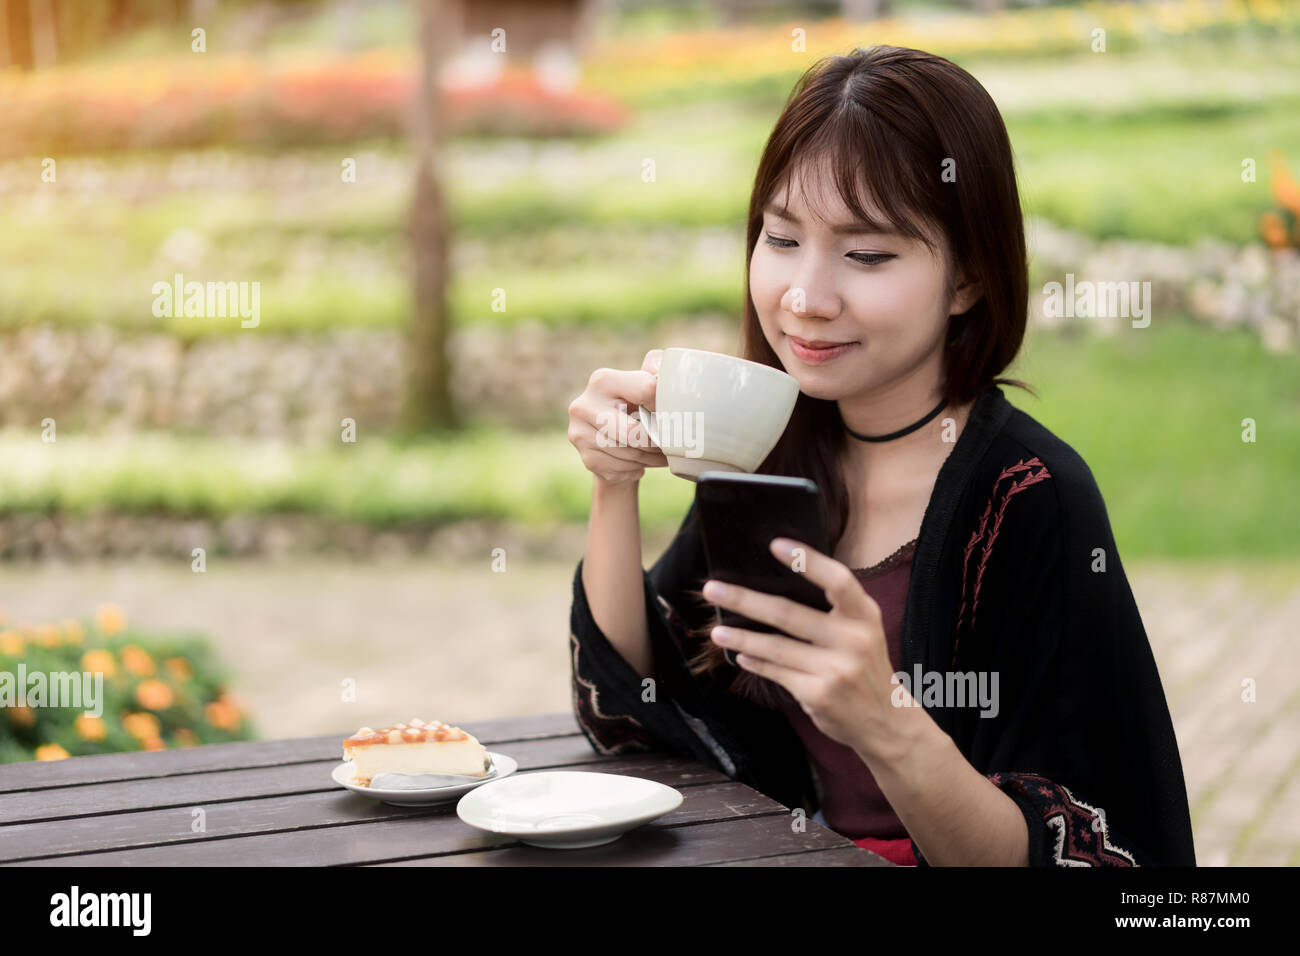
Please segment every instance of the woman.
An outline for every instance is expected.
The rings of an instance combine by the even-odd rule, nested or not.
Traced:
[[[833,555],[807,550],[806,574],[827,592],[829,613],[744,588],[701,588],[707,576],[693,504],[671,546],[647,574],[641,566],[637,487],[645,468],[667,464],[632,420],[618,422],[633,443],[613,445],[597,427],[654,400],[658,349],[635,371],[598,370],[570,408],[569,438],[595,477],[587,552],[575,572],[571,632],[575,715],[593,747],[602,754],[661,749],[700,759],[900,864],[1195,865],[1190,820],[1178,749],[1157,669],[1111,533],[1104,504],[1087,465],[1068,445],[1005,400],[998,376],[1017,355],[1025,329],[1028,291],[1023,226],[1009,140],[995,104],[976,80],[946,59],[911,49],[878,47],[820,61],[803,77],[776,124],[759,163],[748,216],[748,287],[740,355],[789,372],[801,386],[792,421],[759,472],[810,477],[823,490],[831,522]],[[760,619],[797,638],[716,627],[715,608]],[[772,553],[789,562],[791,542],[777,540]]]

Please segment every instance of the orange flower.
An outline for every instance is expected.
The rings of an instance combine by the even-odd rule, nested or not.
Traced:
[[[182,681],[187,680],[192,677],[192,669],[188,661],[180,656],[167,659],[164,663],[165,668],[170,675],[177,680]]]
[[[1272,167],[1272,190],[1274,198],[1285,208],[1300,216],[1300,186],[1290,176],[1284,164],[1282,151],[1275,147],[1269,150]]]
[[[1261,233],[1266,243],[1272,248],[1281,248],[1287,245],[1288,239],[1285,226],[1280,216],[1272,211],[1266,211],[1261,216]]]
[[[174,699],[172,689],[158,679],[149,679],[140,683],[136,688],[135,695],[137,702],[147,710],[157,711],[164,710],[172,705]]]
[[[217,700],[206,705],[204,709],[205,716],[209,723],[218,728],[232,730],[239,726],[240,718],[238,709],[228,700],[223,696]]]
[[[84,630],[80,622],[73,619],[66,619],[61,622],[66,641],[71,644],[79,645],[83,643],[84,635]]]
[[[10,630],[6,630],[0,633],[0,653],[16,657],[24,651],[25,643],[22,638],[16,631]]]
[[[77,733],[84,739],[90,741],[100,741],[104,739],[107,731],[103,719],[83,714],[77,718],[74,724]]]
[[[36,641],[41,646],[47,648],[57,647],[60,642],[60,636],[58,628],[48,624],[39,626],[36,630]]]
[[[166,745],[161,738],[155,736],[146,738],[142,740],[142,749],[149,751],[153,751],[166,749]]]
[[[112,655],[109,651],[102,649],[95,649],[86,652],[82,658],[82,665],[85,670],[92,673],[102,673],[106,676],[111,676],[116,673],[116,665]]]
[[[39,761],[49,761],[65,759],[69,757],[68,753],[63,747],[56,743],[51,743],[44,745],[38,746],[35,751],[35,759]]]
[[[179,728],[174,735],[177,744],[183,747],[191,747],[198,744],[198,739],[191,729],[185,728]]]
[[[155,672],[155,665],[148,653],[135,644],[125,646],[120,652],[124,668],[129,672],[137,676],[152,676]]]
[[[18,726],[23,727],[30,727],[34,724],[36,719],[35,714],[28,706],[14,706],[4,708],[10,717],[11,721]]]
[[[161,726],[157,717],[150,713],[141,712],[127,714],[123,719],[123,726],[131,735],[142,741],[159,736]]]
[[[118,605],[106,603],[99,606],[96,612],[96,624],[103,633],[109,635],[119,633],[125,629],[125,613]]]

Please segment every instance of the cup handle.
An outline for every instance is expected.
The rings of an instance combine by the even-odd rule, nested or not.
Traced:
[[[645,430],[656,448],[661,448],[656,427],[653,423],[653,413],[649,412],[643,405],[638,405],[639,418],[642,423]]]

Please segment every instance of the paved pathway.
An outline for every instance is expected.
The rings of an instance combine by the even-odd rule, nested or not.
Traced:
[[[251,707],[264,737],[307,735],[419,717],[456,723],[569,708],[567,641],[572,564],[518,562],[496,573],[485,559],[480,567],[427,562],[367,565],[296,563],[223,565],[211,560],[206,574],[153,564],[3,569],[3,601],[11,624],[89,615],[101,601],[121,604],[131,623],[151,631],[191,630],[212,635],[238,676],[237,695]],[[1300,865],[1300,562],[1252,567],[1134,564],[1128,569],[1170,701],[1191,800],[1198,859],[1204,865]],[[1242,702],[1242,681],[1255,681],[1255,703]],[[355,681],[356,702],[344,702],[342,687]]]

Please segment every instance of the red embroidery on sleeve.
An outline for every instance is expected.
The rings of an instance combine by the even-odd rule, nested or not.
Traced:
[[[1034,457],[1027,462],[1023,460],[1003,470],[996,479],[992,493],[981,517],[978,529],[972,533],[963,553],[962,595],[956,627],[952,664],[955,667],[957,648],[966,612],[970,560],[978,544],[983,543],[976,574],[971,602],[969,628],[973,630],[978,602],[980,585],[1009,502],[1014,495],[1028,487],[1051,477],[1050,472],[1038,458]],[[1021,476],[1007,485],[1002,484],[1008,478],[1016,479]],[[995,503],[998,508],[994,516]]]
[[[1066,787],[1037,774],[1014,772],[999,772],[986,775],[989,780],[1005,792],[1022,794],[1032,802],[1052,838],[1052,864],[1059,867],[1139,866],[1132,852],[1113,842],[1104,810],[1077,796]]]
[[[572,656],[571,681],[575,719],[597,753],[608,755],[654,750],[655,741],[643,724],[633,716],[607,713],[601,710],[598,690],[594,683],[580,675],[580,646],[576,635],[570,634]]]

